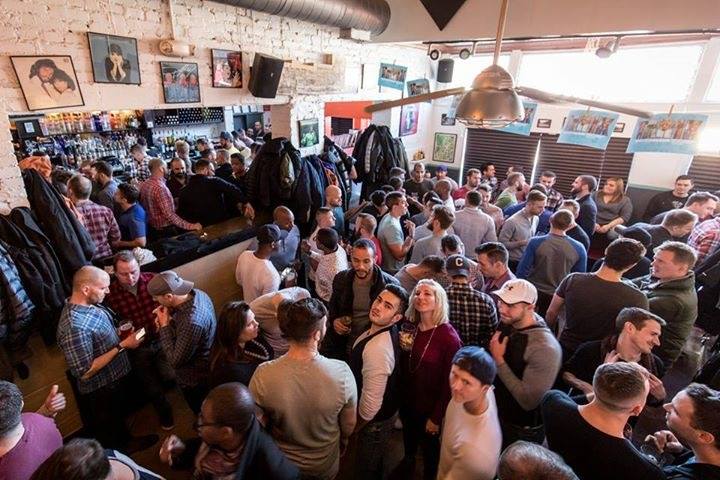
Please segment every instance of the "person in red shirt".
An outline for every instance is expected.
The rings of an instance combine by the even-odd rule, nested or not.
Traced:
[[[481,174],[479,170],[474,168],[472,168],[467,171],[466,176],[466,183],[461,188],[457,189],[452,192],[452,196],[454,200],[464,199],[468,192],[476,190],[480,183]]]

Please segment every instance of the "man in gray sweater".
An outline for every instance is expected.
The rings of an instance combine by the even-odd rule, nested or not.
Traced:
[[[542,192],[536,191],[531,191],[528,195],[526,204],[524,208],[508,218],[503,225],[498,236],[498,240],[506,247],[509,253],[509,265],[511,270],[515,271],[520,260],[531,237],[535,236],[539,219],[538,215],[543,212],[547,198]]]
[[[542,443],[544,434],[538,408],[544,394],[552,388],[561,365],[561,347],[541,317],[534,312],[537,299],[537,292],[534,286],[526,280],[516,279],[505,283],[501,289],[494,292],[497,296],[501,325],[491,340],[489,350],[497,366],[497,377],[495,383],[495,392],[499,417],[503,435],[503,448],[517,440],[524,440]]]

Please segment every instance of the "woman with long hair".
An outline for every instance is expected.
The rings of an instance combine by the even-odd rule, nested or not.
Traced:
[[[597,248],[604,248],[611,241],[615,239],[619,236],[614,230],[615,226],[628,223],[632,215],[633,207],[631,200],[625,193],[624,182],[622,178],[616,177],[608,177],[605,181],[602,189],[592,193],[592,197],[597,206],[597,215],[596,219],[595,232],[593,236],[593,246],[597,246]]]
[[[404,464],[409,468],[414,468],[414,460],[418,447],[422,448],[425,479],[435,479],[437,472],[440,442],[439,431],[451,394],[448,380],[453,358],[462,343],[456,331],[449,323],[449,309],[446,291],[435,281],[428,279],[421,279],[417,284],[410,297],[408,309],[406,313],[407,323],[401,327],[404,332],[414,331],[412,345],[406,345],[402,360],[403,394],[400,412],[402,420],[405,451]]]
[[[253,374],[258,365],[273,358],[273,350],[265,340],[258,336],[259,326],[249,305],[242,301],[226,303],[219,315],[215,340],[211,352],[210,375],[210,387],[230,382],[238,382],[248,385]]]

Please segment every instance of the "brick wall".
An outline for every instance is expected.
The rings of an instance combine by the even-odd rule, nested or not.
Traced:
[[[358,92],[359,76],[362,71],[377,72],[380,62],[396,62],[409,67],[408,79],[425,77],[430,73],[425,50],[404,46],[362,44],[338,38],[338,29],[272,16],[202,0],[172,0],[176,38],[197,45],[195,56],[183,59],[160,56],[157,46],[159,39],[170,37],[172,31],[168,3],[160,0],[3,0],[0,4],[0,213],[25,202],[23,189],[9,137],[9,114],[28,111],[8,55],[72,55],[86,106],[67,109],[77,110],[136,108],[163,108],[163,97],[158,61],[189,61],[199,63],[202,105],[223,106],[245,103],[286,104],[283,108],[273,107],[273,126],[275,131],[297,141],[297,120],[318,117],[322,129],[324,101],[399,98],[400,92],[370,87]],[[288,60],[319,63],[324,53],[333,53],[335,62],[332,68],[305,69],[286,64],[282,77],[277,100],[255,100],[246,89],[216,89],[211,87],[211,48],[238,49],[248,53],[244,58],[246,79],[253,52],[261,52]],[[138,39],[142,85],[94,84],[86,31],[133,37]]]

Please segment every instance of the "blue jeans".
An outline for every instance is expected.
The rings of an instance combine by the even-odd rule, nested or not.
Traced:
[[[396,415],[386,420],[369,422],[358,434],[357,441],[356,464],[356,478],[367,479],[380,479],[384,478],[384,471],[387,467],[386,463],[387,447],[388,442],[392,433]]]

